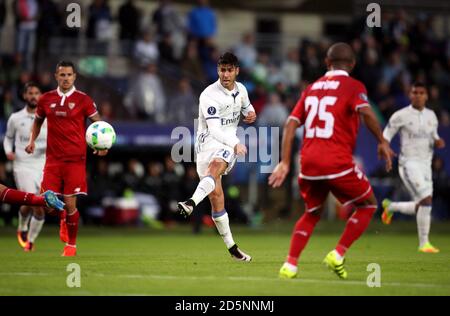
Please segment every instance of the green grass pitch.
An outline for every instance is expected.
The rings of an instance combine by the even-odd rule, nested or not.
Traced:
[[[25,253],[18,247],[14,229],[0,228],[0,295],[172,295],[176,296],[193,295],[223,295],[227,296],[248,295],[450,295],[450,235],[448,224],[433,227],[432,242],[442,250],[439,254],[417,254],[415,223],[394,223],[391,227],[384,227],[372,222],[370,229],[351,249],[347,255],[348,280],[340,280],[323,266],[321,262],[326,253],[335,246],[344,223],[320,223],[302,256],[298,278],[294,280],[278,280],[278,271],[287,253],[292,223],[271,226],[258,230],[235,226],[234,236],[239,245],[254,257],[251,263],[234,262],[229,256],[220,237],[212,230],[205,230],[199,235],[192,235],[188,225],[164,231],[152,231],[148,229],[104,228],[80,228],[78,244],[78,256],[74,258],[60,258],[63,245],[59,240],[56,226],[45,226],[34,253]],[[66,271],[68,263],[78,263],[81,269],[81,288],[67,288],[66,280],[70,273]],[[381,269],[381,288],[369,288],[366,281],[370,273],[366,270],[369,263],[378,263]]]

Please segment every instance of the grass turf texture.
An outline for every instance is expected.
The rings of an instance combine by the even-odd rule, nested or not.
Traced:
[[[373,222],[368,232],[351,249],[347,255],[348,280],[340,280],[323,266],[322,261],[327,252],[335,247],[344,223],[320,223],[302,256],[299,267],[299,278],[292,280],[278,280],[278,271],[287,253],[293,223],[277,224],[258,230],[235,226],[234,236],[239,245],[254,257],[251,263],[236,262],[231,259],[220,237],[212,230],[206,230],[200,235],[192,235],[188,226],[157,232],[145,229],[80,228],[78,256],[74,258],[59,257],[64,245],[59,241],[56,227],[46,226],[37,242],[35,253],[25,253],[18,247],[14,229],[0,228],[0,295],[203,295],[367,295],[450,295],[450,235],[448,225],[433,225],[432,242],[442,250],[440,254],[418,254],[417,241],[414,222],[406,223],[396,223],[387,228]],[[68,288],[65,280],[69,274],[66,270],[68,263],[78,263],[81,268],[81,288]],[[378,263],[381,268],[381,288],[369,288],[365,282],[370,273],[366,271],[368,263]]]

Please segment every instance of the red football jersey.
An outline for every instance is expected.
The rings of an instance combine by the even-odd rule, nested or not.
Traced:
[[[56,162],[61,161],[72,162],[85,160],[86,156],[86,142],[85,138],[86,124],[86,118],[93,116],[97,113],[96,105],[89,96],[73,87],[70,91],[64,94],[58,89],[43,94],[39,100],[36,112],[36,116],[40,118],[47,118],[48,129],[46,159],[50,162]]]
[[[305,89],[291,114],[290,118],[297,120],[305,127],[303,142],[300,153],[301,161],[301,177],[308,179],[326,179],[335,178],[349,173],[354,166],[352,154],[355,146],[359,125],[358,108],[368,106],[368,100],[365,86],[359,81],[351,77],[343,70],[327,71],[329,72]]]

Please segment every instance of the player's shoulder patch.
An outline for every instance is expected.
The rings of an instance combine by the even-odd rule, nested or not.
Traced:
[[[207,113],[210,115],[214,115],[218,112],[217,111],[216,107],[212,106],[209,106],[207,110]]]
[[[366,93],[359,93],[359,98],[364,101],[366,102],[370,102],[369,101],[368,97]]]

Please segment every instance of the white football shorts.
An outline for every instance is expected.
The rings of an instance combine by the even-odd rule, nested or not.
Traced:
[[[17,189],[23,191],[36,194],[40,194],[40,190],[42,179],[43,174],[43,170],[36,169],[32,168],[27,168],[22,166],[14,169],[14,177]]]
[[[208,167],[210,163],[213,159],[218,158],[229,164],[223,175],[227,174],[231,171],[235,164],[237,158],[234,153],[234,149],[219,142],[214,139],[207,137],[205,140],[197,139],[196,145],[197,163],[196,161],[197,171],[200,179],[206,176]]]
[[[418,202],[428,196],[432,196],[433,190],[432,173],[431,164],[415,161],[407,161],[399,166],[399,173],[402,180],[404,184],[414,201]]]

